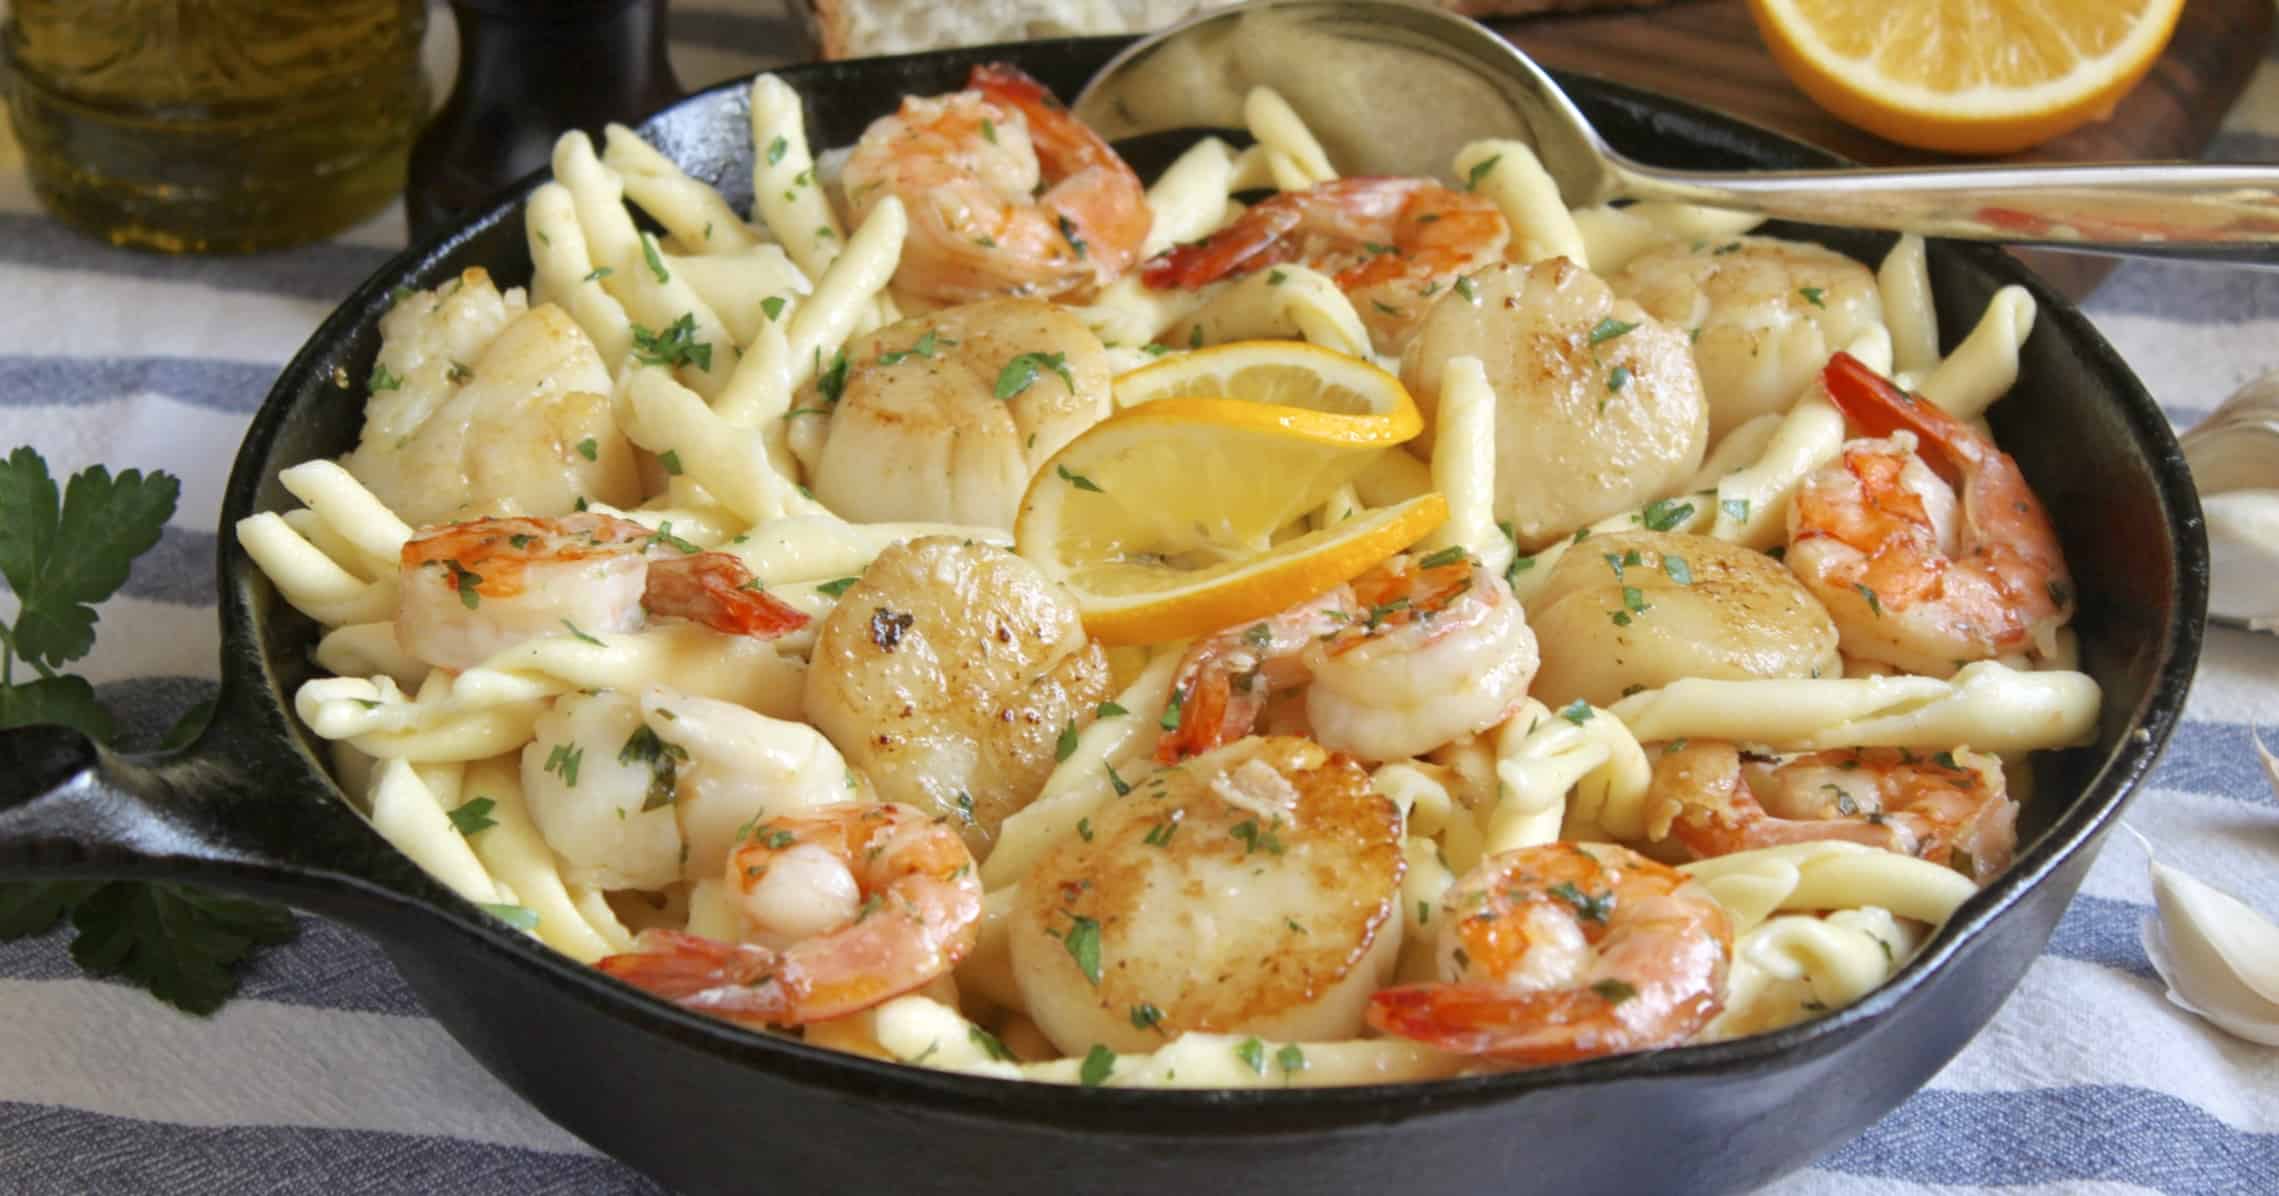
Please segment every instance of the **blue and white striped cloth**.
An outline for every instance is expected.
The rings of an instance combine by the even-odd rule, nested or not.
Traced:
[[[210,1019],[186,1018],[131,987],[79,978],[60,935],[0,947],[0,1193],[652,1193],[657,1187],[553,1126],[482,1070],[428,1019],[375,947],[354,933],[306,919],[299,940],[253,963],[242,996]],[[336,301],[402,241],[394,212],[329,244],[250,259],[172,260],[105,249],[40,216],[25,182],[21,153],[0,126],[0,450],[29,442],[62,474],[94,463],[172,470],[185,483],[174,525],[103,612],[98,650],[83,668],[143,746],[211,688],[218,656],[211,577],[221,490],[240,434],[274,374]],[[2045,953],[1989,1028],[1925,1090],[1857,1140],[1771,1190],[1780,1194],[2279,1192],[2279,1054],[2226,1037],[2168,1005],[2137,940],[2150,897],[2142,854],[2122,841],[2099,860]],[[2213,630],[2185,726],[2129,817],[2177,866],[2279,913],[2279,807],[2253,762],[2249,726],[2279,710],[2279,639]],[[2088,306],[2181,425],[2279,361],[2279,274],[2137,264],[2118,271]],[[675,4],[676,62],[691,84],[749,71],[790,44],[782,19],[727,0]],[[2217,148],[2221,157],[2279,160],[2279,56],[2266,63]]]

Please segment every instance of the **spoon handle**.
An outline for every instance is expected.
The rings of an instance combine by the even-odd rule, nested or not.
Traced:
[[[2181,163],[2043,166],[1980,166],[1738,173],[1675,171],[1616,162],[1618,192],[1632,199],[1670,201],[1757,212],[1779,219],[2116,254],[2279,265],[2279,166]]]

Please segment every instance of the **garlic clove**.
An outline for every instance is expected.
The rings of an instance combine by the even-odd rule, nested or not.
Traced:
[[[2260,1043],[2279,1046],[2279,927],[2240,900],[2156,860],[2148,841],[2129,828],[2146,850],[2157,914],[2146,919],[2141,935],[2146,954],[2168,988],[2169,1000],[2231,1034]]]
[[[2279,626],[2279,489],[2257,489],[2203,494],[2203,509],[2211,556],[2211,590],[2208,608],[2211,614],[2245,621],[2259,630]],[[2279,484],[2278,476],[2270,484]]]

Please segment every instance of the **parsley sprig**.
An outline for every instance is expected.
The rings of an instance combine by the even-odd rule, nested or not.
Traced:
[[[98,607],[125,583],[132,561],[155,545],[179,498],[179,481],[167,473],[89,467],[58,487],[39,453],[20,446],[0,466],[0,572],[19,603],[13,623],[0,623],[0,728],[42,724],[64,724],[102,742],[114,739],[117,726],[85,679],[60,670],[93,650]],[[90,881],[0,884],[0,942],[45,933],[68,917],[75,931],[70,954],[88,974],[122,976],[189,1013],[210,1013],[236,991],[234,966],[258,946],[283,942],[296,932],[293,917],[283,909],[166,885]],[[175,747],[193,737],[206,711],[193,708],[163,742]]]

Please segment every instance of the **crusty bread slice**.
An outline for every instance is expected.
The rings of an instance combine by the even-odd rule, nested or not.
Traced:
[[[959,46],[1066,36],[1144,32],[1159,29],[1205,9],[1223,6],[1228,0],[802,0],[824,58],[833,59],[904,53]],[[1437,6],[1476,17],[1517,16],[1551,12],[1651,6],[1664,0],[1436,0]]]

